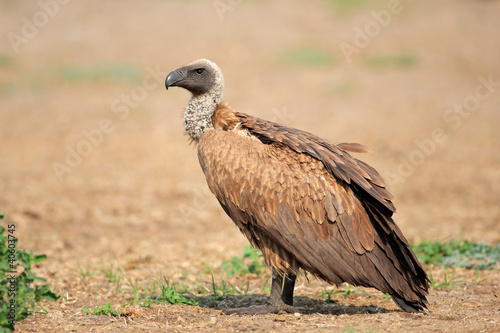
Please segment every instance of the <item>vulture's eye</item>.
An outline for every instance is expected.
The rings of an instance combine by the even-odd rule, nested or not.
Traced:
[[[205,70],[204,68],[199,68],[195,70],[196,74],[200,75],[204,74]]]

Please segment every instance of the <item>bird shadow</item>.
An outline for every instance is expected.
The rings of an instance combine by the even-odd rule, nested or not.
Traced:
[[[380,313],[387,313],[398,312],[401,310],[390,310],[373,305],[364,305],[360,306],[356,305],[343,304],[334,300],[329,302],[304,296],[296,296],[294,299],[294,306],[300,313],[305,315],[312,314],[335,315],[375,314]],[[244,308],[252,306],[265,304],[268,299],[267,296],[260,294],[254,294],[252,295],[238,295],[216,296],[206,296],[199,299],[199,305],[202,307],[220,310],[223,312],[226,310],[238,308]]]

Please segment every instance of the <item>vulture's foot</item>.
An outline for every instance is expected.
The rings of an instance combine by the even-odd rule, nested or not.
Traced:
[[[270,296],[267,303],[262,305],[255,305],[247,307],[233,308],[223,310],[224,313],[229,314],[240,314],[255,315],[273,313],[277,314],[280,313],[293,313],[300,312],[293,305],[293,293],[296,276],[290,272],[285,275],[277,273],[273,267],[271,290]]]
[[[299,312],[298,309],[290,305],[281,302],[278,304],[269,304],[271,303],[260,305],[253,305],[248,307],[232,308],[227,309],[222,311],[226,314],[253,315],[259,315],[273,313],[277,314],[280,313],[294,313]]]

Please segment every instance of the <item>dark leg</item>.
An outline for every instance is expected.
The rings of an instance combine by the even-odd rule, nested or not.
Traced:
[[[269,300],[269,304],[278,303],[282,300],[282,296],[283,278],[280,274],[276,272],[274,268],[272,270],[272,281],[270,295]]]
[[[296,276],[292,274],[281,275],[273,269],[272,274],[272,280],[271,291],[268,303],[264,305],[256,305],[248,307],[228,309],[224,311],[227,314],[237,313],[240,314],[259,314],[284,312],[293,313],[298,311],[293,306],[293,295]]]
[[[296,279],[296,275],[290,273],[285,276],[282,291],[282,296],[281,298],[283,302],[287,305],[293,306],[293,299],[294,287]]]

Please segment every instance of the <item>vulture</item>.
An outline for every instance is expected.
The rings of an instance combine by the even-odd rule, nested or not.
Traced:
[[[367,152],[367,147],[354,143],[333,144],[310,133],[235,111],[222,99],[224,84],[222,72],[216,64],[206,59],[199,59],[169,73],[165,81],[166,88],[182,87],[192,94],[184,113],[184,129],[189,138],[196,144],[199,161],[211,192],[215,195],[223,209],[253,246],[262,251],[266,263],[272,270],[272,282],[270,296],[266,304],[237,309],[233,312],[251,314],[289,312],[298,311],[293,306],[293,296],[296,277],[301,269],[331,284],[338,285],[345,282],[356,286],[371,287],[390,295],[401,310],[408,312],[425,312],[429,283],[427,275],[402,232],[392,218],[395,208],[392,196],[378,172],[371,166],[349,154]]]

